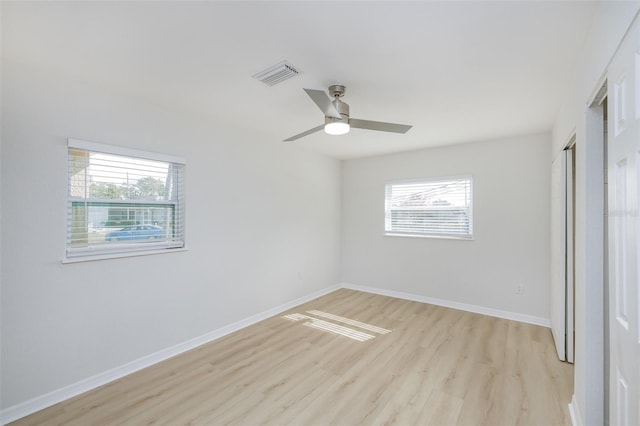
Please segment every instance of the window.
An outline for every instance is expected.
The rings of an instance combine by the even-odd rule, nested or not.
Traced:
[[[185,243],[184,233],[185,223],[184,173],[185,161],[180,158],[70,139],[68,143],[68,202],[66,256],[68,260],[92,257],[112,257],[182,248]]]
[[[392,235],[433,236],[461,238],[468,239],[472,238],[472,176],[426,179],[418,181],[391,183],[386,184],[385,209],[385,233]]]

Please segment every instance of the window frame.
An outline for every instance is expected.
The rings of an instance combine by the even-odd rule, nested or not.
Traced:
[[[474,241],[474,216],[473,212],[474,196],[474,188],[473,175],[469,174],[464,175],[446,176],[436,176],[421,178],[387,181],[384,188],[384,199],[385,203],[384,212],[384,235],[396,237],[423,238],[448,239],[467,241]],[[405,232],[391,229],[391,219],[390,214],[393,210],[390,205],[390,188],[396,185],[419,184],[423,183],[426,184],[436,182],[457,181],[469,180],[469,204],[463,208],[467,210],[469,218],[468,225],[468,233],[460,234],[461,233],[433,232]],[[429,209],[424,209],[423,211],[429,211]]]
[[[182,157],[81,140],[69,138],[67,142],[66,204],[65,255],[61,263],[71,263],[173,252],[186,251],[185,192],[186,159]],[[72,160],[70,154],[70,150],[81,150],[91,153],[98,153],[125,157],[136,159],[167,163],[180,168],[179,173],[176,184],[178,193],[175,200],[123,200],[112,198],[93,199],[86,197],[71,196],[72,176],[70,170]],[[133,208],[152,208],[156,207],[172,209],[171,219],[172,231],[177,236],[176,240],[153,242],[128,242],[124,244],[87,244],[83,246],[72,246],[70,238],[74,224],[72,218],[73,204],[84,203],[86,208],[107,206]],[[131,225],[147,225],[145,222]]]

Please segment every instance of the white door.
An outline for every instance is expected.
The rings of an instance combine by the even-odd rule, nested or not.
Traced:
[[[639,331],[640,315],[640,293],[638,289],[640,221],[638,210],[640,179],[638,160],[640,156],[640,133],[639,129],[640,111],[640,33],[636,22],[615,56],[608,70],[608,120],[609,150],[608,154],[609,200],[609,273],[610,303],[609,307],[610,335],[610,399],[609,404],[611,425],[640,425],[640,335]]]
[[[565,192],[565,278],[566,309],[565,310],[565,320],[566,360],[571,363],[574,363],[574,290],[575,286],[574,275],[574,267],[575,257],[574,253],[575,231],[574,223],[575,213],[574,182],[575,184],[574,166],[575,144],[573,147],[564,151],[566,153]]]
[[[551,315],[551,329],[559,359],[573,363],[574,359],[573,330],[574,330],[573,303],[574,280],[573,275],[574,268],[573,263],[573,217],[574,213],[573,182],[573,149],[568,149],[560,152],[552,164],[552,186],[551,249],[551,299],[550,303]]]
[[[552,164],[551,183],[552,181],[551,195],[552,199],[551,204],[552,208],[551,217],[551,273],[550,304],[551,328],[559,360],[566,360],[566,303],[565,270],[566,247],[565,243],[566,227],[566,184],[566,151],[561,151]]]

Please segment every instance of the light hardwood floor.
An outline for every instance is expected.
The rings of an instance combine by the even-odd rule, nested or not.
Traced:
[[[573,367],[556,359],[550,329],[426,304],[342,289],[176,357],[19,420],[13,425],[109,425],[116,424],[217,425],[226,424],[249,425],[276,424],[316,425],[389,424],[406,425],[571,425],[567,407],[572,394]],[[282,317],[295,312],[375,336],[369,340],[361,341],[306,325],[311,319],[293,321]],[[391,330],[385,334],[306,312],[321,311]]]

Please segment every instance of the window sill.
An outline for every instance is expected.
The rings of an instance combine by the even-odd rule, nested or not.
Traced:
[[[85,262],[131,257],[142,256],[189,251],[186,247],[184,248],[166,249],[162,249],[139,251],[124,253],[119,253],[99,254],[87,256],[70,257],[65,257],[62,261],[63,264],[67,264]]]
[[[473,241],[476,240],[472,237],[463,237],[440,235],[426,235],[412,234],[390,233],[384,233],[383,235],[386,237],[402,237],[415,238],[438,239],[450,240],[467,241]]]

